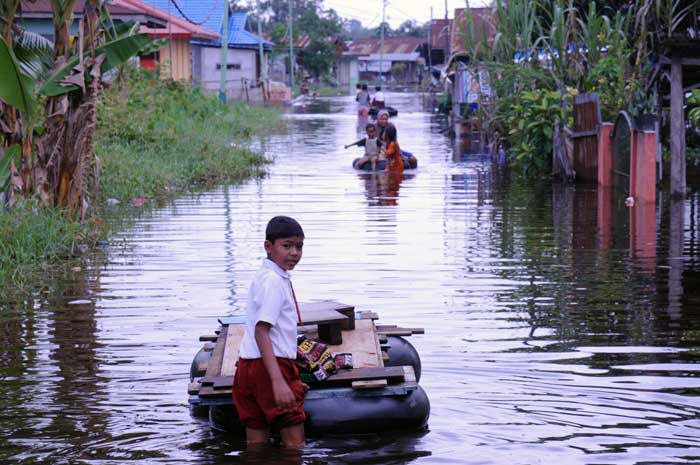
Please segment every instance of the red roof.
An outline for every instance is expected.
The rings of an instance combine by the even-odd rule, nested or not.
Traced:
[[[215,33],[177,17],[155,7],[141,0],[113,0],[113,5],[117,5],[138,10],[166,21],[167,23],[164,28],[153,28],[142,25],[139,32],[148,34],[153,37],[189,37],[208,40],[216,40],[220,38],[220,35]]]
[[[353,40],[349,45],[348,50],[344,55],[367,55],[379,53],[410,53],[415,51],[425,42],[423,38],[411,36],[395,36],[384,38],[383,49],[381,46],[381,40],[373,38]]]
[[[442,19],[433,19],[431,25],[431,43],[433,49],[445,49],[445,47],[449,38],[449,33],[453,27],[453,20],[449,19],[448,20]]]
[[[471,12],[473,20],[474,39],[481,40],[485,30],[487,39],[490,43],[495,38],[495,31],[492,18],[493,11],[492,8],[471,8]],[[466,35],[466,26],[465,8],[455,9],[454,18],[454,27],[451,28],[450,54],[462,53],[466,52],[465,41],[467,40]]]

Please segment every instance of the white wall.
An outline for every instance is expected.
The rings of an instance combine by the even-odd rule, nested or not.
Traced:
[[[236,49],[229,49],[227,56],[227,65],[237,65],[237,69],[228,69],[226,78],[227,82],[227,89],[237,90],[241,88],[241,80],[244,78],[254,81],[257,77],[256,72],[256,55],[259,54],[259,50]],[[201,76],[197,76],[201,83],[202,88],[206,90],[215,91],[219,89],[220,85],[221,73],[217,66],[221,60],[221,49],[217,47],[209,47],[203,46],[199,48],[201,59]]]

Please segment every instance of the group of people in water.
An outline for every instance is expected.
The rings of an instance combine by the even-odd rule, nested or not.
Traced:
[[[380,110],[377,115],[377,119],[376,124],[363,119],[359,121],[367,121],[365,125],[366,137],[346,146],[345,148],[356,146],[364,147],[365,151],[364,156],[356,160],[353,165],[357,169],[362,169],[363,165],[369,162],[371,165],[371,171],[376,171],[378,161],[386,160],[386,166],[385,170],[389,172],[401,172],[405,169],[414,168],[417,166],[417,159],[411,154],[403,154],[399,146],[396,127],[389,120],[389,113],[385,110]]]
[[[374,95],[370,95],[367,84],[358,84],[356,86],[356,97],[355,99],[358,104],[358,117],[367,117],[369,113],[370,107],[375,107],[381,109],[385,107],[385,98],[380,85],[375,86],[375,91]]]

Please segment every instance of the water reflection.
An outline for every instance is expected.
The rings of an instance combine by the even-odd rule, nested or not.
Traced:
[[[258,145],[275,161],[267,177],[181,198],[163,208],[142,212],[128,229],[115,233],[106,255],[93,257],[86,270],[45,278],[38,289],[6,297],[0,305],[0,425],[0,463],[195,463],[200,465],[226,463],[445,463],[526,464],[554,461],[569,464],[624,464],[693,462],[700,456],[700,369],[700,268],[699,195],[675,203],[662,196],[657,206],[629,209],[616,191],[519,179],[474,146],[465,147],[441,134],[444,119],[423,109],[415,95],[389,94],[402,146],[419,156],[419,169],[392,180],[386,173],[358,173],[349,166],[356,154],[342,148],[359,133],[353,98],[320,99],[288,115],[285,128]],[[300,455],[286,456],[276,445],[253,452],[233,437],[212,433],[202,419],[190,416],[185,395],[191,359],[200,346],[198,336],[213,332],[218,316],[243,314],[249,282],[263,254],[262,239],[266,221],[276,213],[298,217],[308,235],[304,259],[295,273],[295,289],[301,300],[337,299],[380,314],[382,322],[426,329],[426,335],[411,338],[423,361],[422,384],[431,399],[430,431],[425,434],[312,439]]]

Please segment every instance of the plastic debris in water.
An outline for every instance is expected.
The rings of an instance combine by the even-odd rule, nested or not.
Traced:
[[[630,196],[625,199],[625,205],[629,207],[633,207],[635,204],[635,198]]]

